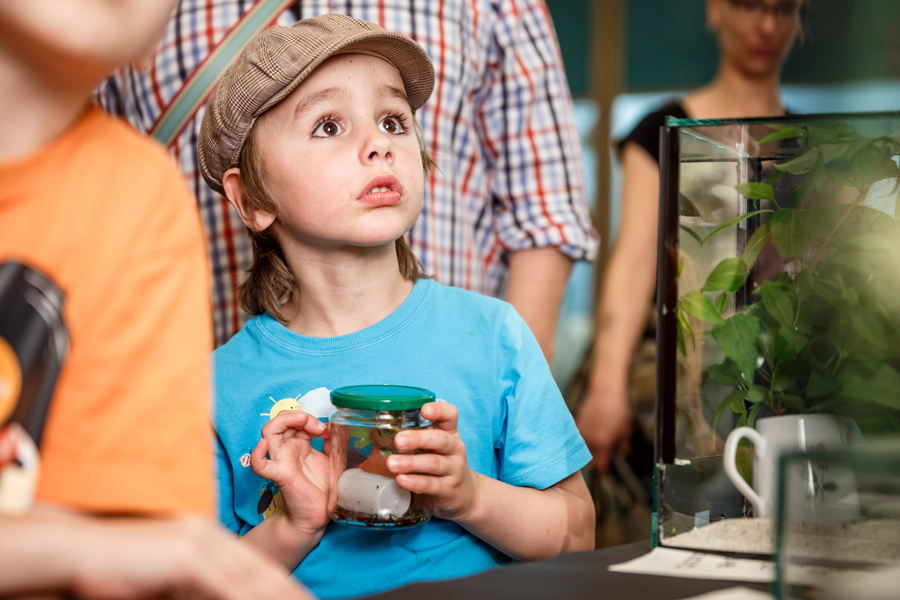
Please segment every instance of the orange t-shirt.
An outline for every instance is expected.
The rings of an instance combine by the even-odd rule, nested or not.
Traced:
[[[59,375],[43,432],[37,501],[108,513],[179,514],[212,512],[212,487],[208,360],[212,342],[208,276],[203,235],[194,202],[165,151],[95,108],[90,108],[69,131],[29,156],[0,165],[0,263],[11,259],[31,266],[50,278],[65,293],[64,318],[70,338],[70,350]]]

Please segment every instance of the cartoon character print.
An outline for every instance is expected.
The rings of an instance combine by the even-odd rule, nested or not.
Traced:
[[[268,416],[270,421],[284,410],[301,410],[319,419],[328,418],[335,409],[331,402],[330,391],[324,387],[320,387],[303,394],[299,394],[295,397],[276,400],[270,395],[269,399],[273,404],[268,413],[260,413],[260,416]],[[283,497],[274,482],[267,480],[265,484],[259,493],[260,497],[257,507],[257,511],[265,519],[281,510],[283,506]],[[249,456],[246,462],[249,464]],[[242,456],[242,466],[244,461]]]

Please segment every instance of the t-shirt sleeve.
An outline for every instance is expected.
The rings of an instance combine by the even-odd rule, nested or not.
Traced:
[[[592,226],[586,202],[579,138],[574,121],[572,103],[553,26],[542,0],[504,0],[494,6],[498,14],[485,77],[486,91],[477,116],[483,154],[490,167],[492,205],[498,236],[505,250],[510,251],[541,247],[554,247],[573,260],[593,260],[597,250],[597,235]]]
[[[629,134],[617,144],[617,148],[620,153],[627,143],[633,142],[648,152],[658,164],[660,156],[660,128],[664,126],[669,116],[680,119],[688,117],[679,103],[674,102],[664,106],[658,110],[647,114]]]
[[[539,345],[523,319],[510,307],[500,333],[498,363],[504,414],[504,426],[496,449],[500,458],[499,480],[512,485],[546,489],[579,470],[590,461],[591,455],[581,436],[554,380]]]

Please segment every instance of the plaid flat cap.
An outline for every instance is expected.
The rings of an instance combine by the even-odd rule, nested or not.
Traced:
[[[388,31],[373,23],[339,14],[327,14],[302,20],[290,27],[274,26],[262,32],[252,39],[225,73],[210,97],[202,122],[198,146],[198,156],[201,173],[211,188],[223,195],[222,178],[225,171],[237,165],[246,138],[256,118],[290,94],[310,73],[331,56],[355,52],[374,55],[389,62],[399,71],[412,109],[417,110],[430,96],[435,84],[434,66],[424,49],[408,37]]]

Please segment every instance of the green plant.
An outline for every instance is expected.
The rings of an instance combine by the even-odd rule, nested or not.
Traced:
[[[718,233],[758,214],[763,222],[747,241],[743,256],[720,260],[700,289],[679,297],[677,314],[679,349],[687,356],[685,340],[696,336],[687,315],[713,325],[704,335],[719,345],[726,359],[707,368],[703,376],[734,389],[714,411],[712,430],[727,407],[740,416],[738,424],[752,427],[764,406],[774,414],[820,412],[852,415],[864,433],[900,433],[900,220],[900,140],[896,137],[860,137],[843,125],[782,127],[757,143],[791,139],[807,149],[800,155],[775,165],[767,180],[736,185],[737,192],[756,203],[756,208],[723,224],[703,238],[684,225],[680,226],[702,244]],[[784,266],[778,278],[762,281],[749,290],[746,285],[762,252],[770,243],[775,251],[764,254],[767,261],[780,260]],[[877,184],[882,198],[888,184],[894,216],[867,205],[867,198]],[[729,296],[743,289],[748,295],[737,313],[725,316]],[[790,194],[775,193],[790,187]]]

